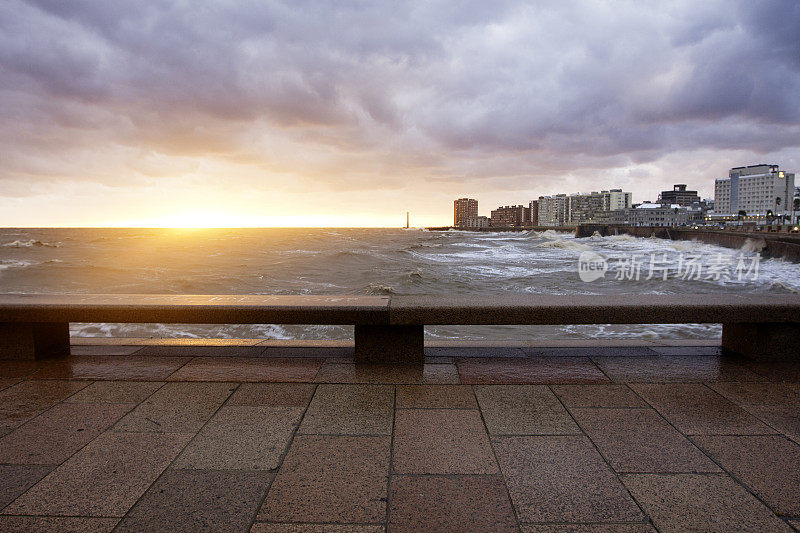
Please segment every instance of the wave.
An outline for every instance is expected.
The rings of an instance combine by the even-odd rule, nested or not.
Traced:
[[[443,246],[443,243],[428,243],[423,242],[419,243],[415,243],[407,246],[405,250],[411,250],[423,248],[438,248]]]
[[[11,268],[24,268],[38,264],[31,261],[23,260],[2,260],[0,263],[0,270],[3,270]]]
[[[396,294],[395,290],[390,286],[377,283],[369,283],[367,287],[365,292],[370,295],[389,295]]]
[[[674,250],[681,252],[687,252],[696,250],[698,246],[698,241],[692,240],[690,241],[672,241],[670,245]]]
[[[604,238],[610,241],[623,242],[635,242],[640,238],[627,234],[620,234],[616,235],[612,235]]]
[[[766,242],[762,239],[757,240],[748,238],[745,242],[740,248],[740,251],[747,253],[761,252],[764,248],[766,246]]]
[[[46,242],[39,240],[33,239],[25,241],[17,240],[0,245],[4,247],[26,248],[37,247],[48,247],[57,248],[61,246],[61,242],[52,243]]]
[[[572,241],[558,239],[543,242],[536,245],[537,247],[544,248],[554,248],[575,250],[579,250],[583,251],[592,249],[588,246],[574,241]]]
[[[540,232],[537,236],[550,239],[560,239],[561,235],[557,232],[554,230],[545,230],[544,232]]]

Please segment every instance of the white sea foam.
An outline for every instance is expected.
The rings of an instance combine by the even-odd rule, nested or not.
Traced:
[[[697,241],[691,240],[693,241],[671,241],[670,247],[677,251],[682,252],[688,252],[693,251],[697,249],[698,245]]]
[[[636,237],[628,234],[620,234],[616,235],[611,235],[604,238],[612,242],[635,242],[641,238]]]
[[[15,260],[0,260],[0,270],[15,268],[25,268],[33,265],[38,263],[27,260]]]
[[[764,248],[766,246],[766,242],[762,239],[750,239],[748,238],[745,242],[740,248],[741,251],[746,253],[761,252]]]
[[[591,247],[573,240],[567,240],[558,239],[541,242],[535,246],[542,248],[557,248],[571,250],[579,250],[583,251],[592,249]]]
[[[8,247],[22,248],[43,247],[48,247],[57,248],[61,246],[61,243],[56,243],[44,242],[39,240],[33,239],[28,240],[16,240],[2,244],[1,246]]]

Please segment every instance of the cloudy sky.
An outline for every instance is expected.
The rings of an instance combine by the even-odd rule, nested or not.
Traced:
[[[464,195],[479,199],[481,215],[498,205],[526,202],[541,195],[620,187],[633,192],[634,201],[655,200],[659,191],[681,181],[711,197],[714,178],[725,176],[729,167],[764,162],[800,172],[800,4],[797,0],[687,1],[418,1],[52,0],[1,0],[0,5],[0,226],[209,224],[213,225],[398,226],[411,210],[413,225],[451,223],[453,199]]]

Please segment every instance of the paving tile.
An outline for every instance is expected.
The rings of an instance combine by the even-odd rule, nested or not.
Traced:
[[[299,429],[299,433],[306,434],[371,435],[390,435],[392,431],[392,424],[394,404],[394,394],[393,387],[388,385],[347,385],[321,384],[317,388]]]
[[[20,378],[28,375],[41,368],[44,364],[40,361],[30,361],[8,360],[0,360],[0,378]]]
[[[800,515],[800,445],[778,435],[765,436],[699,436],[693,438],[694,442],[714,459],[730,474],[752,490],[758,497],[779,514],[793,516]]]
[[[4,430],[8,431],[18,426],[29,419],[85,387],[89,385],[89,381],[24,381],[0,391],[0,432]]]
[[[315,391],[315,384],[289,383],[243,383],[228,400],[227,405],[241,405],[283,407],[307,407]]]
[[[137,404],[145,400],[157,390],[164,385],[164,382],[144,381],[95,381],[85,388],[64,400],[65,402],[76,403],[133,403]]]
[[[791,438],[796,442],[800,443],[800,409],[794,405],[770,406],[755,406],[747,405],[742,408],[755,416],[779,432]]]
[[[658,356],[654,357],[593,357],[592,359],[614,382],[695,382],[718,381],[764,381],[763,377],[757,375],[727,358],[721,357],[697,356]]]
[[[187,362],[189,358],[173,357],[148,357],[136,355],[126,356],[112,356],[84,355],[50,361],[32,376],[35,379],[76,379],[162,381]]]
[[[757,361],[745,359],[742,364],[752,371],[770,381],[777,382],[800,382],[800,362],[796,361]]]
[[[377,525],[366,525],[348,524],[344,525],[328,524],[276,523],[270,523],[256,522],[250,530],[251,533],[382,533],[385,531],[383,526]]]
[[[469,384],[500,384],[595,383],[609,382],[608,378],[587,358],[571,357],[537,357],[521,359],[458,359],[457,364],[462,383]]]
[[[493,446],[520,522],[592,522],[641,521],[644,515],[586,436],[527,436],[522,437],[496,437],[492,439]]]
[[[580,430],[568,412],[547,385],[488,385],[486,386],[475,386],[475,392],[489,433],[493,435],[580,434]]]
[[[788,520],[789,525],[791,525],[795,530],[800,531],[800,520]]]
[[[658,531],[665,532],[702,531],[726,533],[732,531],[792,531],[789,527],[760,502],[726,474],[674,474],[668,475],[640,474],[623,476],[622,481],[650,517]]]
[[[176,346],[157,345],[151,346],[139,347],[140,351],[136,355],[142,355],[162,357],[166,356],[181,357],[258,357],[264,352],[264,348],[255,346],[237,346],[233,345],[223,346],[194,345],[190,346]]]
[[[385,520],[391,438],[387,436],[343,436],[297,435],[271,486],[257,519],[261,521],[286,522],[357,523],[380,523]]]
[[[715,338],[705,339],[656,339],[651,342],[656,346],[666,346],[689,347],[721,347],[721,340],[720,336]]]
[[[138,501],[117,527],[116,532],[163,531],[183,531],[192,533],[198,531],[246,531],[268,488],[272,474],[256,472],[228,472],[193,470],[167,470]]]
[[[716,346],[653,346],[651,349],[658,354],[668,356],[719,356],[723,355],[723,352],[718,340]]]
[[[786,405],[800,406],[800,389],[786,383],[710,383],[709,387],[733,402],[740,405],[769,405],[773,406]]]
[[[131,355],[143,349],[141,346],[111,345],[88,345],[74,345],[70,347],[70,354],[74,356],[79,355],[95,355],[122,356]]]
[[[138,432],[196,433],[235,389],[236,385],[229,383],[167,383],[128,414],[114,426],[114,431]]]
[[[431,364],[417,365],[395,364],[366,364],[326,363],[320,370],[315,381],[319,383],[370,383],[393,384],[459,384],[457,368],[452,364]]]
[[[478,410],[397,409],[395,424],[393,465],[395,472],[401,474],[497,474],[498,470],[484,426]]]
[[[474,409],[478,408],[472,388],[465,385],[398,385],[396,391],[397,395],[396,402],[396,408],[441,408]]]
[[[437,364],[455,364],[455,358],[448,356],[424,356],[424,363]],[[334,361],[328,360],[326,362],[332,362]]]
[[[53,468],[52,466],[32,465],[6,465],[0,464],[0,509],[3,508],[47,475]],[[1,526],[0,530],[4,530]]]
[[[133,408],[135,404],[75,404],[59,403],[30,421],[0,439],[0,463],[25,464],[60,464],[81,448],[108,428]]]
[[[351,360],[354,358],[354,348],[351,346],[331,346],[327,347],[315,346],[270,346],[263,349],[260,357],[301,357],[324,358],[339,358]]]
[[[504,346],[496,347],[463,347],[425,347],[425,355],[432,357],[449,357],[456,358],[469,357],[492,358],[496,357],[507,358],[523,358],[527,356],[521,347],[508,347]]]
[[[277,468],[305,409],[297,407],[231,406],[227,404],[218,411],[184,450],[172,466],[179,468],[226,470],[272,470]]]
[[[650,524],[646,523],[617,523],[613,524],[567,524],[549,525],[529,524],[521,526],[521,533],[655,533],[656,531]]]
[[[748,413],[704,385],[688,383],[690,384],[633,384],[630,386],[683,434],[766,434],[776,432]]]
[[[0,390],[2,390],[20,382],[20,378],[0,378]]]
[[[141,433],[136,434],[106,432],[95,439],[3,510],[4,514],[20,514],[58,516],[95,516],[108,517],[123,516],[168,465],[190,439],[192,435]]]
[[[391,485],[391,503],[388,528],[389,532],[411,532],[422,531],[473,532],[477,531],[510,532],[519,531],[502,476],[467,476],[451,477],[429,476],[394,476]]]
[[[526,347],[522,348],[526,355],[531,357],[542,356],[570,356],[583,357],[606,356],[652,356],[659,355],[648,346],[585,346],[583,347]]]
[[[571,411],[578,423],[616,472],[636,472],[640,473],[661,472],[720,472],[720,469],[685,437],[678,432],[652,409],[606,408],[573,408]]]
[[[169,381],[227,381],[250,382],[312,382],[324,360],[321,359],[299,358],[263,358],[231,357],[200,357],[193,359],[170,377]]]
[[[579,385],[550,385],[553,391],[568,408],[575,407],[647,407],[647,403],[637,396],[626,384],[581,384]]]
[[[16,531],[31,533],[50,533],[54,532],[65,533],[110,533],[119,521],[118,518],[59,517],[23,516],[5,516],[0,518],[0,530],[9,532]]]

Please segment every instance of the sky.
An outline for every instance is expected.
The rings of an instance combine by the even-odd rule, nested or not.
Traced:
[[[453,199],[465,196],[477,198],[481,215],[500,205],[525,204],[541,195],[619,188],[633,192],[633,201],[656,200],[658,192],[680,182],[713,198],[714,180],[735,166],[769,162],[789,171],[800,171],[800,3],[796,0],[677,0],[407,1],[69,0],[0,0],[0,226],[401,226],[409,210],[413,226],[452,224]]]

